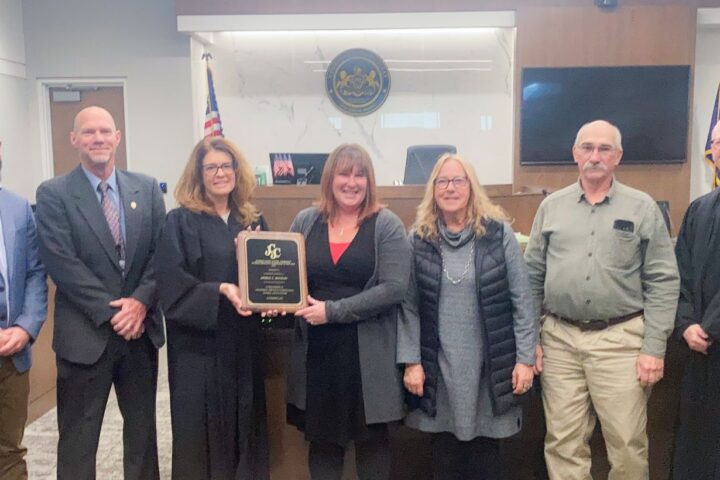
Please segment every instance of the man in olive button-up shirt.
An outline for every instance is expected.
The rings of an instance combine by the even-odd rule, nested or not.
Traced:
[[[646,401],[650,386],[662,378],[666,340],[672,330],[679,291],[679,278],[673,249],[662,215],[651,196],[615,181],[613,174],[622,156],[621,135],[616,127],[605,121],[595,121],[585,125],[579,130],[572,153],[580,172],[580,181],[548,196],[539,207],[525,254],[534,297],[545,313],[538,364],[542,372],[543,395],[547,426],[545,453],[551,479],[590,480],[590,450],[587,440],[595,422],[595,411],[601,423],[611,465],[610,479],[648,479],[646,420]]]

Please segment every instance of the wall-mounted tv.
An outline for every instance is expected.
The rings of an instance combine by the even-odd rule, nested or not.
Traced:
[[[520,144],[522,165],[573,164],[571,149],[578,130],[583,124],[596,119],[605,119],[617,125],[622,133],[623,155],[622,164],[683,163],[687,157],[690,66],[588,67],[566,68],[524,68],[522,74],[522,91]]]

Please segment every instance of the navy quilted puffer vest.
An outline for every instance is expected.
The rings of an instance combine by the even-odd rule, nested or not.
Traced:
[[[497,415],[504,413],[517,403],[512,391],[512,372],[516,362],[516,351],[512,313],[513,309],[509,291],[503,244],[503,224],[493,221],[487,221],[485,235],[475,239],[476,288],[480,309],[477,320],[482,324],[482,330],[486,347],[484,360],[483,375],[490,388],[493,412]],[[439,297],[442,273],[442,259],[437,241],[426,241],[414,235],[413,240],[415,270],[419,301],[418,309],[421,323],[421,359],[426,377],[423,397],[410,402],[432,417],[436,415],[436,396],[439,371],[438,358],[439,345],[438,320]]]

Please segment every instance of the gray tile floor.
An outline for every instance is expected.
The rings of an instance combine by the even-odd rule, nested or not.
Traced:
[[[27,459],[30,480],[56,480],[56,456],[58,435],[56,410],[53,409],[27,427],[23,443],[28,449]],[[97,479],[102,480],[123,480],[122,457],[123,452],[122,437],[122,420],[113,390],[108,403],[101,434],[97,456]],[[169,479],[170,475],[172,440],[170,422],[170,412],[166,357],[164,348],[160,356],[157,402],[157,423],[160,470],[161,479]]]

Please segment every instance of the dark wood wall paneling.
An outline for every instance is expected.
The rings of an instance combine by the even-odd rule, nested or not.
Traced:
[[[684,4],[677,3],[670,5],[638,6],[622,6],[611,12],[602,11],[592,6],[557,8],[526,7],[517,11],[516,78],[520,78],[522,68],[529,67],[656,65],[693,65],[696,33],[696,9]],[[621,165],[617,172],[618,180],[647,192],[657,200],[669,200],[671,209],[671,218],[677,230],[689,201],[690,191],[690,162],[674,165]],[[576,166],[521,166],[519,158],[519,131],[521,83],[517,80],[515,88],[516,108],[514,176],[514,189],[530,186],[540,186],[553,190],[568,184],[577,178]]]
[[[32,422],[56,406],[56,380],[57,374],[55,353],[52,348],[52,342],[54,326],[54,305],[55,287],[52,281],[48,279],[48,317],[32,347],[33,363],[30,373],[30,383],[28,423]]]

